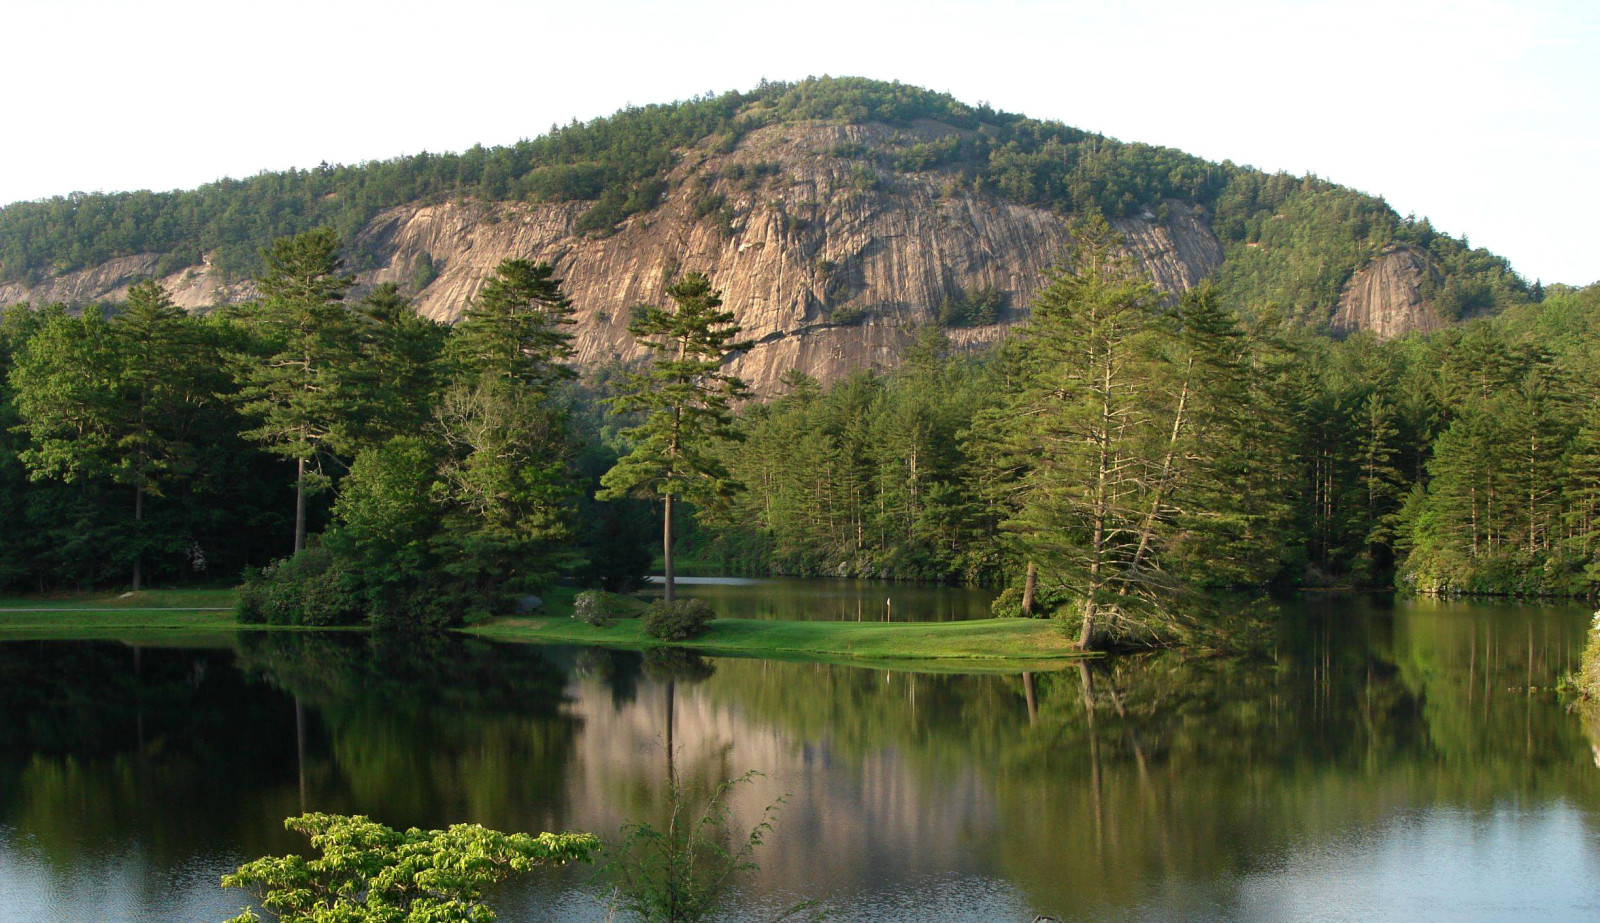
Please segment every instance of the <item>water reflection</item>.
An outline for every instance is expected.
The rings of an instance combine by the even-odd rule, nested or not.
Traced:
[[[693,791],[755,767],[769,776],[735,795],[734,822],[748,827],[777,794],[793,794],[747,898],[773,907],[798,894],[832,898],[843,919],[1030,919],[1034,911],[1074,918],[1191,915],[1211,917],[1402,917],[1448,907],[1468,916],[1518,912],[1557,915],[1600,907],[1595,849],[1600,720],[1568,712],[1551,689],[1576,660],[1587,618],[1582,609],[1428,603],[1387,604],[1335,597],[1293,604],[1269,653],[1253,660],[1190,659],[1168,653],[1021,676],[945,676],[750,660],[490,644],[451,638],[394,640],[290,634],[242,635],[231,650],[155,650],[110,643],[32,642],[0,645],[0,908],[32,908],[36,918],[218,918],[240,901],[214,889],[215,874],[240,858],[296,848],[280,821],[302,808],[363,813],[397,826],[471,820],[509,829],[587,829],[609,834],[628,820],[662,821],[668,771]],[[557,873],[501,895],[514,919],[601,919],[580,874]]]

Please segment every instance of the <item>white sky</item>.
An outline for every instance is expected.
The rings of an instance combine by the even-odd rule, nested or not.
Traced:
[[[0,150],[0,203],[87,190],[192,187],[225,175],[507,143],[620,108],[822,73],[896,79],[1120,138],[1172,146],[1208,158],[1320,176],[1367,191],[1510,258],[1527,278],[1582,284],[1600,279],[1600,3],[1595,0],[1400,0],[1152,2],[712,2],[340,2],[96,2],[0,0],[0,51],[5,83]]]

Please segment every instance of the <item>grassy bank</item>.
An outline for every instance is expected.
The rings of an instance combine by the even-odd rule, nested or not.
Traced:
[[[1000,619],[929,623],[881,623],[716,619],[704,637],[668,645],[709,654],[891,667],[942,672],[1012,672],[1055,669],[1082,656],[1054,624],[1041,620]],[[554,642],[643,649],[663,644],[645,635],[639,620],[627,619],[600,629],[568,617],[501,618],[466,632],[500,641],[549,643]]]
[[[1052,669],[1081,656],[1055,625],[1044,621],[1004,619],[931,623],[839,622],[717,619],[704,637],[670,645],[709,654],[873,666],[943,672],[1011,672]],[[232,614],[233,590],[224,589],[146,591],[136,594],[66,594],[48,597],[0,597],[0,639],[111,639],[168,644],[198,643],[219,632],[267,627],[239,625]],[[645,635],[639,619],[623,619],[604,629],[570,618],[576,589],[554,588],[545,595],[541,616],[500,618],[462,631],[487,639],[510,642],[565,643],[643,649],[663,644]],[[617,599],[626,608],[643,608],[636,600]]]

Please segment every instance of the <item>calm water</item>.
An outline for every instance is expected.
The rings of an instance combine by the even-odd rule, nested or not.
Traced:
[[[825,898],[841,920],[1028,920],[1041,911],[1072,919],[1593,919],[1600,915],[1600,725],[1564,709],[1550,688],[1574,664],[1589,615],[1580,607],[1369,602],[1338,597],[1284,603],[1285,624],[1272,657],[1262,662],[1194,661],[1167,654],[1036,676],[942,676],[732,659],[705,660],[440,639],[421,641],[255,634],[224,639],[216,649],[176,649],[108,642],[0,642],[0,920],[218,920],[240,908],[244,896],[216,888],[217,877],[246,858],[296,848],[281,819],[304,809],[366,813],[397,827],[472,820],[504,829],[582,829],[612,834],[623,822],[662,814],[669,700],[678,771],[698,785],[756,768],[767,774],[738,797],[737,819],[752,824],[767,801],[792,796],[742,896],[748,917],[800,895]],[[603,920],[584,872],[552,873],[497,895],[504,920]],[[849,584],[782,584],[826,609]]]

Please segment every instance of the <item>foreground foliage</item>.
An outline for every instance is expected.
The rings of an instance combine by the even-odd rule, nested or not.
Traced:
[[[458,824],[441,831],[397,831],[362,817],[310,813],[286,820],[287,828],[307,835],[319,856],[309,859],[294,855],[258,859],[221,878],[223,887],[253,890],[263,908],[284,923],[490,923],[498,916],[481,902],[485,887],[539,867],[591,861],[600,844],[591,834],[505,834],[475,825]],[[230,923],[257,923],[262,918],[248,909]]]
[[[762,774],[753,771],[716,784],[697,811],[690,808],[684,787],[676,772],[669,772],[667,797],[669,812],[664,828],[641,822],[623,827],[620,842],[607,846],[608,861],[600,873],[614,883],[612,907],[644,923],[700,923],[720,909],[740,874],[760,868],[753,857],[772,828],[784,799],[767,806],[757,824],[741,837],[729,830],[731,812],[730,797],[737,786],[749,783]],[[814,906],[804,902],[779,915],[775,920],[790,919]]]

